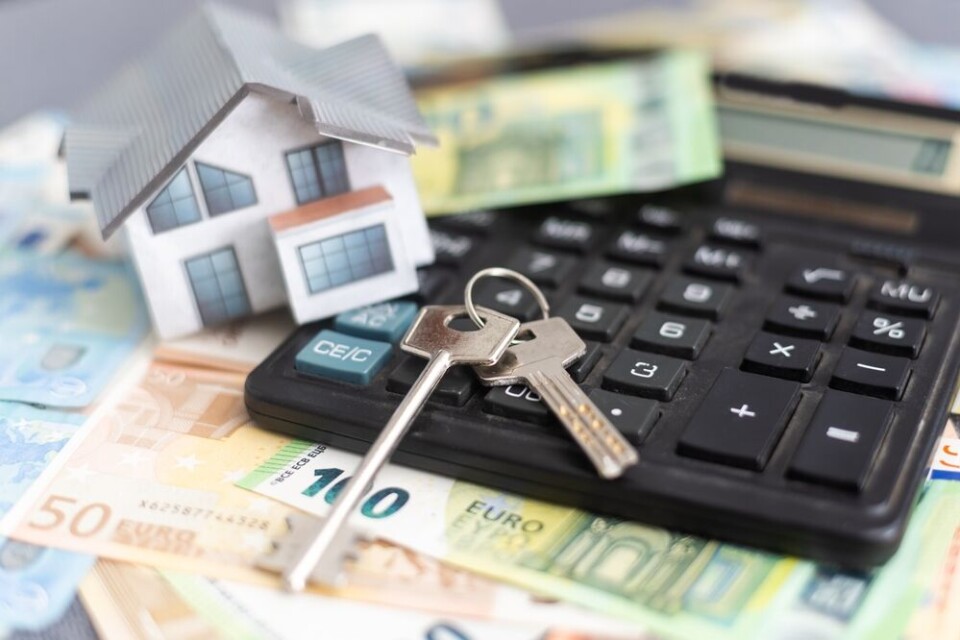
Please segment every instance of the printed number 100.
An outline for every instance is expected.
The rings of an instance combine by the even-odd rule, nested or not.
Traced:
[[[388,487],[371,494],[362,505],[361,512],[366,517],[377,519],[388,517],[401,509],[409,499],[409,492],[403,489],[392,487]],[[324,500],[329,504],[333,504],[337,496],[350,479],[350,475],[341,479],[331,486],[330,485],[344,473],[342,469],[334,468],[327,469],[314,469],[314,475],[318,478],[311,485],[302,491],[303,495],[310,497],[315,496],[329,487],[324,494]]]

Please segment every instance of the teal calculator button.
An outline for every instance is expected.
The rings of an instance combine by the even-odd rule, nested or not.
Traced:
[[[407,330],[417,314],[418,308],[415,303],[406,301],[392,301],[355,309],[341,314],[336,317],[334,325],[336,330],[370,339],[392,342],[396,342],[400,340]]]
[[[391,344],[368,340],[330,330],[322,330],[296,355],[295,368],[301,372],[359,385],[367,385],[390,358],[392,349]]]

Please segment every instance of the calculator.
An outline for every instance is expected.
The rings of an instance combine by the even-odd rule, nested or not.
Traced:
[[[585,510],[856,568],[878,565],[895,553],[946,420],[960,362],[960,117],[954,112],[739,76],[717,77],[718,118],[726,163],[723,180],[648,197],[620,196],[443,217],[430,221],[437,263],[421,271],[418,294],[301,327],[247,378],[245,403],[256,422],[266,428],[356,452],[365,452],[426,363],[399,350],[398,343],[422,304],[462,304],[465,281],[482,267],[505,266],[527,275],[547,294],[552,314],[564,317],[589,346],[568,371],[639,453],[639,461],[616,480],[603,480],[534,392],[521,385],[484,388],[470,369],[455,368],[447,374],[393,457],[393,462]],[[508,280],[484,279],[474,290],[476,303],[527,321],[539,318],[539,308],[526,289]],[[472,330],[466,317],[455,328]]]

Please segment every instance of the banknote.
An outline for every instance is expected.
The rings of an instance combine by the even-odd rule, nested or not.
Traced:
[[[149,322],[137,280],[128,263],[94,260],[73,254],[65,254],[54,257],[0,257],[0,335],[5,336],[0,346],[0,400],[17,401],[57,407],[80,407],[90,404],[149,330]]]
[[[670,51],[646,59],[595,64],[526,73],[418,91],[419,108],[441,142],[438,148],[419,150],[412,163],[424,209],[430,214],[453,213],[476,209],[562,200],[620,193],[653,191],[716,177],[722,169],[705,58],[691,51]]]
[[[252,585],[202,578],[197,576],[164,572],[165,576],[180,594],[184,601],[198,608],[211,623],[218,626],[222,634],[232,637],[294,639],[311,636],[331,640],[353,640],[359,638],[400,638],[412,640],[549,640],[572,636],[584,640],[601,637],[588,632],[575,632],[565,636],[566,632],[532,624],[519,624],[452,616],[439,617],[435,614],[388,605],[375,605],[314,594],[291,594]],[[625,635],[603,635],[604,640],[641,639],[641,633]]]
[[[73,602],[78,585],[95,561],[91,556],[38,546],[14,540],[0,538],[0,630],[24,629],[39,630],[57,621]]]
[[[239,372],[249,372],[268,356],[275,348],[293,332],[296,326],[287,310],[280,310],[242,319],[220,326],[206,329],[194,335],[159,343],[154,352],[156,358],[165,362]]]
[[[257,562],[287,530],[287,521],[297,510],[234,485],[263,464],[290,440],[254,427],[248,418],[243,401],[244,374],[151,362],[144,372],[129,371],[130,376],[143,375],[85,428],[84,437],[53,470],[53,475],[10,533],[20,540],[173,571],[192,572],[209,577],[277,586],[277,576],[255,569]],[[449,615],[543,626],[557,621],[569,628],[589,629],[602,626],[596,615],[501,584],[383,541],[373,540],[363,545],[336,595],[379,604],[390,603]]]
[[[284,0],[278,7],[283,29],[294,38],[317,47],[326,47],[360,35],[376,33],[383,39],[392,56],[409,71],[448,61],[451,57],[492,53],[508,45],[510,35],[498,3],[494,0],[406,0],[401,3],[390,0]]]
[[[763,637],[790,637],[789,617],[793,626],[830,627],[829,636],[876,638],[872,633],[906,623],[895,615],[914,607],[919,589],[902,591],[895,586],[923,584],[930,567],[921,557],[942,557],[948,544],[945,534],[960,524],[960,483],[933,481],[924,493],[902,548],[880,573],[869,575],[831,571],[812,563],[557,506],[397,466],[389,466],[380,473],[352,524],[362,531],[388,539],[458,566],[640,623],[652,631],[685,637],[740,638],[763,632]],[[316,515],[323,515],[360,457],[312,443],[293,441],[238,484]],[[861,593],[862,598],[850,599],[844,593]]]

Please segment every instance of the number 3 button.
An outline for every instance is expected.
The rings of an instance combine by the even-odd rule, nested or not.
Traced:
[[[630,394],[667,401],[671,399],[686,374],[686,365],[684,361],[669,357],[637,351],[625,348],[614,360],[604,374],[602,387],[609,390],[625,392]]]
[[[703,320],[691,319],[654,312],[645,319],[634,334],[631,346],[648,351],[693,360],[697,358],[710,335],[710,323]]]

